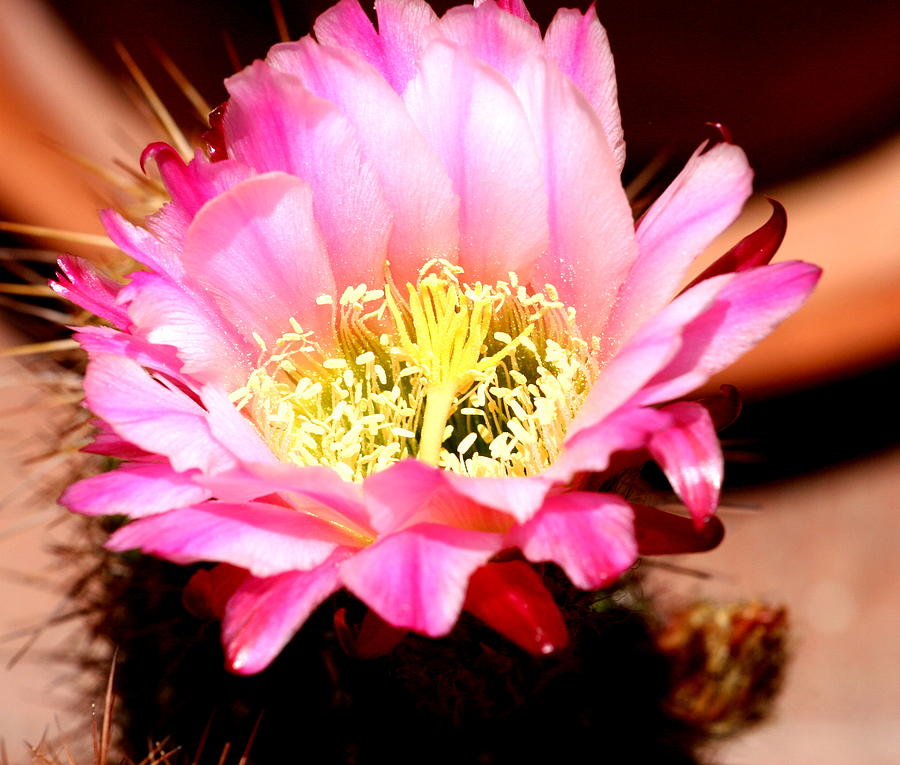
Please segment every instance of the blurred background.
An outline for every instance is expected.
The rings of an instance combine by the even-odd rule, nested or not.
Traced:
[[[714,752],[723,765],[893,763],[900,748],[900,598],[897,593],[900,494],[897,390],[900,354],[900,4],[886,0],[846,3],[835,0],[641,1],[609,0],[598,7],[615,55],[628,156],[625,182],[671,178],[699,141],[711,136],[707,121],[727,124],[755,167],[757,194],[741,217],[698,263],[698,269],[767,219],[766,193],[787,206],[790,227],[778,259],[804,259],[824,266],[825,277],[807,306],[718,381],[736,384],[746,399],[743,417],[723,434],[729,455],[723,510],[729,536],[716,552],[681,562],[710,574],[708,578],[653,574],[652,586],[664,597],[760,597],[789,606],[793,625],[792,666],[774,719]],[[110,186],[83,165],[135,168],[141,146],[164,135],[140,100],[114,43],[127,50],[190,137],[204,129],[195,109],[163,65],[167,53],[211,106],[225,99],[222,78],[261,55],[279,36],[269,0],[130,0],[1,0],[0,16],[0,219],[97,234],[96,210],[117,200]],[[0,638],[44,620],[58,605],[46,524],[56,516],[35,514],[40,483],[21,484],[21,453],[38,453],[54,429],[54,412],[33,393],[44,369],[32,356],[1,360],[5,417],[0,423],[4,496],[0,517]],[[86,711],[68,708],[77,695],[63,692],[65,665],[42,660],[78,638],[50,629],[26,657],[0,676],[0,734],[12,747],[23,738],[35,741],[57,715],[63,728]],[[58,303],[29,299],[25,314],[9,291],[0,295],[4,343],[9,345],[59,339]],[[25,284],[49,273],[38,252],[24,268],[19,248],[60,249],[60,241],[0,233],[2,283]],[[301,35],[330,3],[284,0],[284,22],[293,38]],[[6,661],[22,647],[23,636],[0,642],[0,660]],[[555,7],[531,2],[532,13],[544,28]],[[64,248],[84,255],[103,256],[88,242]]]

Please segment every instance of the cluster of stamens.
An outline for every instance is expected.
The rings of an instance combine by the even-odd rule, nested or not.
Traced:
[[[596,374],[593,343],[580,338],[573,311],[560,302],[552,285],[533,295],[511,273],[509,282],[467,284],[461,281],[462,270],[441,259],[424,265],[415,284],[407,283],[405,296],[389,281],[382,290],[361,285],[346,289],[336,304],[329,295],[316,302],[333,306],[334,338],[317,338],[292,319],[292,329],[268,348],[262,341],[259,364],[232,400],[250,417],[279,458],[300,465],[328,464],[347,480],[358,481],[408,456],[470,476],[521,476],[537,473],[553,461],[563,442],[567,426],[584,399]]]

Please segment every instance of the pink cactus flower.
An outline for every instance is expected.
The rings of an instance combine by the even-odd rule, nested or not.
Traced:
[[[377,0],[377,31],[356,0],[342,0],[315,22],[315,36],[284,44],[227,81],[229,99],[211,145],[187,163],[163,143],[149,146],[143,159],[155,162],[172,199],[140,228],[108,210],[102,217],[115,244],[145,267],[120,286],[74,258],[62,258],[56,290],[110,323],[76,332],[90,359],[83,388],[100,430],[91,450],[123,460],[119,469],[72,485],[61,501],[79,514],[123,514],[133,519],[109,538],[110,550],[136,549],[182,564],[217,562],[196,584],[221,617],[228,667],[253,674],[269,664],[317,605],[341,587],[353,593],[389,626],[435,637],[449,633],[464,607],[536,654],[563,646],[566,630],[539,579],[522,561],[557,563],[577,588],[602,588],[630,567],[638,554],[712,545],[723,460],[708,405],[682,399],[751,347],[802,304],[820,273],[801,261],[768,264],[784,226],[780,209],[762,231],[730,253],[700,281],[678,295],[691,262],[738,214],[751,191],[751,172],[742,150],[728,142],[698,149],[676,180],[635,225],[620,179],[625,153],[611,55],[595,11],[560,10],[543,36],[520,0],[487,0],[437,16],[422,0]],[[590,488],[624,454],[655,458],[690,511],[693,521]]]

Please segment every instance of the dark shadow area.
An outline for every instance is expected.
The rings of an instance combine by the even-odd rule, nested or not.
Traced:
[[[879,452],[898,444],[897,392],[900,388],[900,360],[895,360],[880,367],[776,397],[746,403],[740,418],[721,434],[726,456],[725,486],[731,488],[769,482],[819,470]]]
[[[886,0],[863,0],[851,5],[841,0],[800,0],[786,4],[777,0],[693,0],[684,4],[663,0],[645,0],[638,5],[621,1],[602,3],[598,9],[616,59],[618,89],[629,156],[624,177],[630,178],[663,151],[684,153],[706,138],[705,122],[728,124],[737,143],[745,149],[757,174],[758,189],[802,175],[853,155],[900,129],[900,47],[895,43],[900,23],[900,4]],[[187,103],[166,76],[151,49],[154,41],[169,53],[213,106],[225,98],[222,79],[234,71],[228,46],[243,66],[262,56],[278,38],[270,0],[133,0],[125,4],[90,0],[52,0],[53,7],[109,71],[124,72],[111,41],[120,39],[147,73],[177,116],[193,120]],[[307,33],[316,17],[333,4],[330,0],[280,0],[292,39]],[[538,23],[545,29],[560,3],[534,0],[527,4]],[[432,4],[440,12],[457,3],[443,0]]]

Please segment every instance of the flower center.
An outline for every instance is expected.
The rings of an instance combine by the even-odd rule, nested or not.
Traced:
[[[279,458],[300,465],[329,464],[347,480],[359,480],[408,456],[463,474],[477,476],[530,475],[541,471],[558,455],[569,423],[585,398],[598,369],[593,359],[596,342],[583,340],[575,323],[574,310],[559,302],[555,288],[547,284],[542,292],[532,293],[510,273],[510,280],[492,285],[463,283],[461,268],[436,259],[424,265],[415,284],[405,284],[405,294],[390,281],[383,290],[368,290],[365,285],[347,288],[334,308],[334,337],[323,342],[292,319],[293,328],[268,348],[262,342],[260,360],[244,387],[231,394],[234,401],[251,418]],[[331,296],[322,296],[317,302],[332,305]]]

